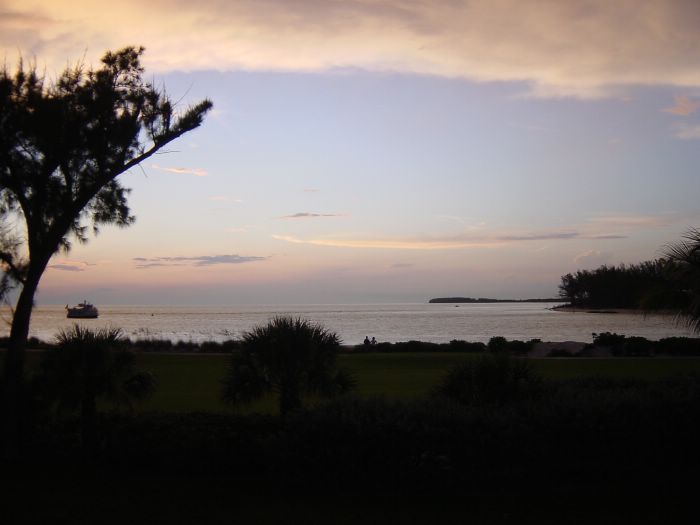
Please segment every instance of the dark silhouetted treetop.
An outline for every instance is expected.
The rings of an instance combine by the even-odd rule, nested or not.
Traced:
[[[24,216],[27,225],[29,250],[55,245],[57,239],[63,247],[69,247],[68,234],[72,233],[80,242],[86,239],[86,223],[90,221],[95,232],[100,224],[130,225],[133,221],[126,199],[128,191],[116,180],[117,176],[146,159],[172,140],[200,125],[212,102],[205,100],[187,110],[180,116],[175,115],[173,105],[167,96],[142,79],[143,69],[139,62],[144,48],[131,48],[105,53],[100,70],[86,70],[81,66],[65,70],[54,83],[48,84],[34,69],[26,70],[21,63],[13,77],[5,70],[0,75],[0,200],[3,213],[16,211]]]
[[[671,306],[680,320],[696,332],[700,332],[700,230],[693,228],[686,232],[680,241],[667,247],[665,256],[674,264],[668,269],[668,275],[672,285],[670,292],[675,300]],[[660,304],[665,307],[666,293],[660,301],[651,304],[656,308]]]
[[[674,308],[678,306],[679,296],[675,291],[676,283],[672,276],[676,269],[677,263],[671,258],[662,258],[637,264],[613,266],[604,265],[594,270],[581,270],[561,276],[560,296],[574,306],[593,308],[642,308],[655,296],[658,308]]]
[[[11,228],[6,224],[0,222],[0,267],[2,271],[0,278],[0,302],[5,302],[10,291],[23,281],[24,276],[25,266],[18,256],[18,251],[21,245],[21,243],[14,234]]]
[[[48,81],[33,68],[20,63],[13,75],[5,68],[0,73],[0,218],[3,224],[17,224],[22,244],[1,252],[0,257],[5,275],[14,278],[21,286],[14,313],[5,367],[7,407],[11,406],[22,375],[24,352],[34,296],[40,279],[51,257],[60,249],[69,250],[72,237],[85,243],[90,226],[96,234],[100,225],[109,224],[125,227],[134,221],[127,202],[128,191],[116,177],[147,159],[175,139],[199,126],[212,106],[211,100],[204,100],[182,111],[176,111],[168,96],[143,79],[143,68],[140,61],[144,48],[128,47],[118,51],[105,53],[98,69],[86,68],[82,65],[67,69],[53,81]]]
[[[340,345],[340,340],[337,334],[305,319],[286,317],[275,317],[265,325],[257,326],[243,335],[240,350],[234,352],[223,384],[222,398],[233,405],[247,404],[270,392],[278,393],[280,414],[284,415],[302,408],[303,394],[313,394],[325,397],[332,397],[346,392],[355,387],[355,381],[346,370],[336,368],[336,358]]]

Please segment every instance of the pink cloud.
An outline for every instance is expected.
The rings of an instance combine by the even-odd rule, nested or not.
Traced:
[[[667,108],[666,107],[663,111],[681,116],[687,116],[697,111],[700,107],[700,100],[693,100],[689,97],[684,95],[675,96],[675,105]]]

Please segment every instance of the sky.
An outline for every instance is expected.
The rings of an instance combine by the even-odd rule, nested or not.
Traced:
[[[102,53],[129,45],[145,45],[146,77],[171,95],[181,109],[208,96],[215,105],[202,126],[120,178],[131,189],[130,202],[137,223],[126,229],[104,227],[99,235],[53,259],[40,284],[38,304],[70,304],[86,298],[98,304],[252,304],[422,302],[441,296],[524,298],[556,296],[561,275],[581,269],[653,259],[700,221],[700,2],[665,0],[518,1],[404,0],[125,0],[0,0],[0,49],[9,68],[21,57],[54,78],[67,64],[98,65]]]

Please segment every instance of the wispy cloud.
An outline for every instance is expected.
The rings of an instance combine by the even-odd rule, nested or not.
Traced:
[[[690,126],[692,125],[682,125],[677,128],[676,137],[685,140],[696,140],[700,139],[700,125]]]
[[[52,264],[47,267],[50,269],[63,271],[76,272],[80,272],[85,271],[86,268],[84,266],[68,264],[63,264],[60,263],[56,264]]]
[[[157,170],[172,173],[193,175],[199,177],[204,177],[208,175],[208,173],[206,170],[197,168],[173,167],[162,167],[152,163],[151,167]]]
[[[321,191],[320,189],[314,188],[304,188],[304,190],[303,191],[307,193],[316,193]]]
[[[182,266],[186,265],[198,267],[210,266],[224,264],[239,264],[262,261],[269,259],[267,256],[241,256],[232,254],[230,255],[198,256],[194,257],[157,257],[151,258],[137,257],[132,259],[136,264],[136,268],[147,268],[169,266]]]
[[[238,227],[232,227],[226,228],[225,232],[234,233],[247,233],[251,227],[247,225],[246,226]]]
[[[414,264],[410,263],[396,263],[391,265],[392,270],[393,269],[402,269],[411,268],[415,266]]]
[[[89,266],[95,266],[95,264],[84,261],[60,260],[48,265],[48,268],[52,270],[66,271],[69,272],[82,272],[86,270]]]
[[[679,216],[669,213],[667,214],[631,215],[619,214],[613,214],[588,218],[588,222],[604,227],[617,229],[622,228],[628,229],[633,228],[652,228],[668,226],[679,220]],[[598,239],[603,234],[598,233]]]
[[[475,222],[471,222],[464,218],[458,216],[445,214],[439,214],[435,216],[438,219],[453,222],[459,224],[466,229],[473,230],[478,230],[483,229],[487,224],[483,221]]]
[[[365,237],[349,238],[345,237],[304,239],[295,236],[273,235],[275,239],[291,243],[335,247],[387,249],[418,250],[437,250],[502,246],[507,244],[536,241],[562,241],[574,239],[619,239],[625,237],[621,235],[594,236],[575,231],[556,231],[525,234],[497,234],[477,236],[470,232],[460,235],[440,237],[436,236],[413,237],[407,238],[377,238]]]
[[[340,217],[345,216],[345,214],[329,213],[328,214],[322,213],[301,212],[293,214],[280,217],[280,219],[294,219],[313,218],[336,217]]]
[[[613,254],[609,252],[603,252],[596,250],[587,250],[587,251],[580,253],[574,258],[574,262],[578,265],[579,268],[596,268],[602,265],[609,263]]]
[[[243,202],[243,200],[238,198],[234,198],[229,196],[223,195],[217,195],[209,197],[209,200],[215,202],[224,202],[239,203]]]
[[[681,116],[687,116],[696,112],[700,107],[700,100],[694,100],[687,96],[683,95],[675,96],[675,104],[672,106],[664,109],[663,111]]]
[[[86,60],[94,63],[104,48],[118,48],[126,42],[139,42],[148,34],[148,66],[156,71],[191,70],[325,71],[340,68],[425,74],[482,81],[512,81],[529,83],[533,95],[551,97],[594,97],[620,95],[620,86],[639,85],[699,86],[700,80],[697,58],[700,36],[697,26],[700,5],[694,1],[651,1],[640,6],[639,0],[590,0],[586,2],[524,2],[520,0],[493,0],[486,2],[464,2],[452,0],[351,0],[328,2],[316,0],[239,0],[230,3],[219,0],[153,0],[147,3],[131,0],[107,3],[82,0],[68,2],[5,0],[0,25],[0,49],[10,58],[21,52],[48,62],[50,67],[61,69],[67,57],[82,57],[86,42],[92,42]],[[129,24],[114,24],[116,20],[129,20]]]

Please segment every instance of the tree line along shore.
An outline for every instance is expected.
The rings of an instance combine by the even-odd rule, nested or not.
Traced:
[[[536,358],[555,357],[665,357],[689,357],[700,356],[700,338],[684,337],[670,337],[653,340],[642,337],[605,332],[592,334],[592,343],[573,341],[543,341],[539,339],[532,339],[527,341],[509,340],[501,336],[493,336],[488,343],[453,340],[447,343],[439,343],[411,340],[403,342],[380,342],[376,344],[338,345],[339,353],[465,353],[472,354],[502,352],[518,357],[532,357]],[[190,341],[172,341],[168,339],[132,339],[125,338],[123,344],[132,351],[139,353],[228,354],[240,351],[242,342],[234,339],[221,342],[211,341],[196,342]],[[49,342],[30,337],[27,348],[38,351],[56,348],[56,342]],[[0,350],[6,349],[7,338],[0,338]]]
[[[430,303],[453,303],[458,304],[465,303],[469,304],[492,303],[559,303],[564,301],[561,297],[557,298],[542,298],[520,299],[504,299],[482,298],[460,297],[441,297],[437,298],[433,298],[428,301]]]

